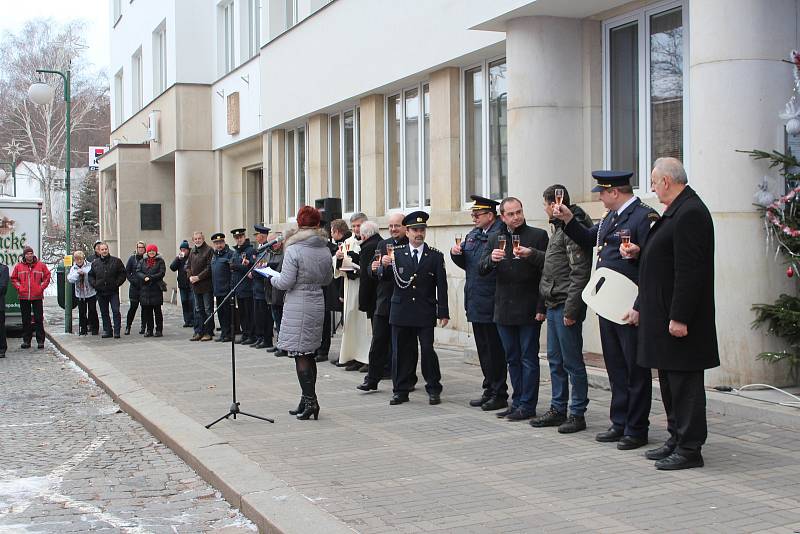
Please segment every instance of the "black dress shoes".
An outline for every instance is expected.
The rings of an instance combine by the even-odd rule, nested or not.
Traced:
[[[479,407],[490,400],[492,398],[484,393],[480,398],[471,400],[469,401],[469,405],[472,407]]]
[[[112,338],[113,334],[109,332],[104,332],[101,337],[102,338]]]
[[[617,446],[618,450],[631,450],[639,448],[645,445],[647,445],[648,441],[647,437],[637,437],[633,436],[625,435],[618,441]]]
[[[277,347],[273,346],[266,348],[266,351],[272,353],[277,351],[278,350]]]
[[[429,404],[432,405],[437,405],[441,403],[440,395],[438,394],[430,394],[429,397]]]
[[[357,386],[358,390],[367,392],[370,391],[375,391],[379,388],[378,387],[377,383],[371,383],[367,381],[364,381],[363,383]]]
[[[509,406],[504,410],[495,414],[497,418],[504,418],[509,415],[514,411],[512,407]]]
[[[390,405],[398,405],[409,401],[408,395],[396,394],[394,394],[389,402]]]
[[[20,348],[25,349],[27,349],[31,347],[31,342],[29,341],[23,341],[23,342],[20,346]]]
[[[690,457],[676,452],[674,452],[663,459],[656,461],[654,465],[659,470],[678,470],[702,467],[705,465],[702,457],[699,453]]]
[[[481,405],[481,410],[486,411],[493,411],[503,409],[508,407],[508,401],[494,397],[493,397]]]
[[[675,447],[665,443],[665,444],[658,448],[649,450],[645,452],[645,457],[650,460],[656,461],[665,459],[673,453],[675,449]]]
[[[623,431],[615,429],[614,427],[610,427],[606,432],[599,433],[595,436],[595,440],[599,442],[616,442],[620,440],[623,436]]]
[[[527,420],[535,417],[535,413],[519,408],[518,408],[506,416],[506,420],[513,421],[518,421]]]

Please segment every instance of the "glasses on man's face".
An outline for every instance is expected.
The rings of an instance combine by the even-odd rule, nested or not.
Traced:
[[[485,211],[483,212],[471,212],[471,216],[473,219],[477,219],[478,218],[482,215],[484,215],[490,213]]]

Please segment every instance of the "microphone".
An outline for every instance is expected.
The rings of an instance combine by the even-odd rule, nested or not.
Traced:
[[[257,248],[257,252],[260,253],[270,248],[274,245],[283,241],[284,241],[284,237],[280,234],[277,238],[262,245],[261,245]]]

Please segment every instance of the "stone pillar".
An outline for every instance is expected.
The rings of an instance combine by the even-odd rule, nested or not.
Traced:
[[[207,239],[217,228],[214,220],[215,206],[214,192],[215,188],[215,157],[213,151],[175,151],[175,204],[176,236],[186,236],[190,238],[193,231],[203,231]]]
[[[383,215],[385,211],[384,140],[384,97],[380,94],[372,94],[360,99],[360,133],[359,137],[360,159],[360,210],[371,217],[378,217]]]
[[[739,384],[762,382],[781,385],[788,383],[788,371],[783,367],[768,365],[754,359],[759,352],[781,348],[775,339],[764,335],[764,331],[751,329],[753,303],[772,302],[781,292],[793,292],[797,287],[783,275],[785,267],[773,259],[773,253],[765,252],[765,234],[763,222],[751,204],[756,184],[767,171],[767,166],[734,151],[754,149],[784,151],[782,122],[777,115],[791,95],[793,67],[781,62],[797,44],[797,0],[705,0],[688,2],[689,40],[689,129],[686,164],[690,183],[711,210],[715,224],[716,316],[721,366],[706,375],[707,384]]]
[[[431,206],[431,213],[459,211],[461,207],[460,150],[460,69],[450,67],[431,73],[429,88],[431,112],[430,123]]]
[[[312,206],[314,200],[328,196],[328,114],[318,114],[311,117],[308,122],[308,154],[307,152],[309,175],[309,194],[308,203]]]
[[[286,197],[286,158],[285,149],[286,135],[285,130],[281,129],[271,130],[272,140],[271,144],[272,152],[272,207],[273,219],[272,223],[283,223],[287,220],[285,207]],[[264,142],[266,146],[266,135]]]
[[[583,138],[582,63],[583,55],[581,21],[576,19],[549,17],[524,17],[510,20],[507,27],[508,103],[508,147],[509,191],[523,201],[528,219],[544,219],[540,206],[542,191],[557,180],[571,191],[581,191],[583,187]]]

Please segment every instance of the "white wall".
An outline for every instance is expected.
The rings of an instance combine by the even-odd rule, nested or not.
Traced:
[[[258,59],[254,57],[251,61],[235,70],[213,85],[211,93],[212,122],[212,146],[214,150],[250,137],[260,133],[263,129],[260,123],[261,113],[260,107],[261,103],[260,94],[261,86]],[[227,132],[227,96],[238,91],[240,107],[239,115],[240,125],[240,133],[231,136]]]
[[[261,52],[261,76],[265,81],[262,96],[265,129],[270,129],[351,98],[371,92],[387,84],[455,62],[458,58],[504,41],[505,33],[470,30],[472,26],[529,2],[521,0],[435,0],[413,1],[377,0],[337,0],[322,11],[268,44]]]

